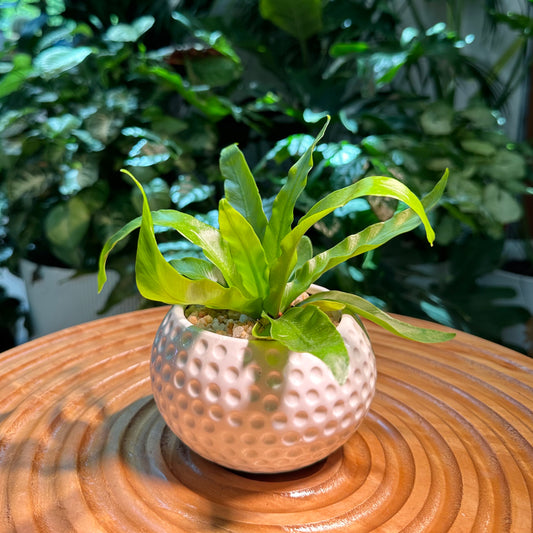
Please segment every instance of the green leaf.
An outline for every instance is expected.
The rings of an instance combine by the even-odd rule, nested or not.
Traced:
[[[467,152],[486,157],[488,157],[494,154],[496,150],[496,148],[492,143],[474,138],[467,138],[459,142],[461,147]]]
[[[381,176],[371,176],[363,179],[348,187],[332,192],[313,206],[281,243],[282,254],[271,267],[271,293],[265,303],[265,307],[272,316],[290,304],[287,294],[294,295],[292,290],[282,297],[284,287],[276,290],[275,283],[283,284],[282,280],[287,281],[295,264],[295,252],[300,240],[308,229],[328,214],[356,198],[369,195],[388,196],[402,201],[409,206],[417,217],[415,225],[404,229],[395,227],[395,232],[382,231],[383,227],[378,224],[369,227],[358,234],[350,236],[334,247],[309,261],[302,268],[318,264],[324,267],[322,261],[323,257],[327,266],[321,273],[353,256],[370,250],[377,247],[396,235],[417,226],[421,219],[425,227],[428,240],[431,244],[435,236],[421,202],[404,184],[395,179]],[[300,291],[295,297],[308,287],[310,272],[302,270],[296,274],[293,283]],[[389,220],[404,221],[396,216]],[[443,189],[447,178],[445,174]],[[337,254],[342,249],[342,253]]]
[[[137,285],[141,295],[145,298],[170,304],[198,304],[210,307],[232,309],[251,314],[258,314],[258,303],[243,296],[239,289],[232,287],[226,288],[209,279],[197,280],[191,280],[180,274],[165,260],[158,247],[155,237],[152,217],[147,199],[141,185],[134,177],[130,175],[143,194],[143,210],[137,250],[137,254],[135,268]]]
[[[369,50],[369,43],[362,41],[357,42],[341,43],[337,43],[331,46],[329,52],[331,56],[335,58],[345,56],[343,55],[365,52]]]
[[[513,196],[493,183],[489,183],[484,190],[483,199],[483,205],[493,218],[502,224],[507,224],[519,220],[522,214],[522,207]]]
[[[221,236],[219,231],[210,225],[188,214],[175,210],[162,210],[151,213],[151,219],[154,225],[175,229],[187,240],[202,249],[207,259],[213,263],[222,273],[227,283],[234,286],[241,286],[242,282],[234,264],[228,248]],[[105,266],[109,254],[117,244],[141,226],[142,217],[137,217],[120,229],[109,238],[102,249],[99,260],[99,272],[98,276],[99,290],[101,290],[106,280]],[[126,174],[138,185],[138,181],[127,171],[121,170]],[[145,196],[143,193],[143,207]]]
[[[307,184],[307,177],[313,165],[313,153],[317,144],[323,136],[331,118],[328,116],[326,122],[314,141],[309,147],[304,154],[289,171],[287,180],[279,192],[274,201],[270,220],[266,228],[263,243],[269,262],[272,262],[279,254],[279,248],[281,241],[290,231],[294,216],[295,203]]]
[[[312,242],[308,237],[304,235],[298,244],[296,253],[297,257],[297,260],[294,268],[297,269],[301,267],[302,265],[313,257],[313,247]]]
[[[255,231],[242,214],[232,207],[226,199],[221,199],[219,205],[219,223],[221,236],[229,248],[233,262],[242,279],[243,289],[255,297],[264,298],[268,288],[268,266],[262,245]]]
[[[319,32],[322,27],[322,0],[260,0],[259,5],[260,13],[263,18],[270,21],[284,31],[295,37],[300,41],[303,41]]]
[[[101,292],[107,280],[106,267],[107,258],[116,245],[141,226],[142,217],[137,217],[137,218],[129,222],[108,238],[103,247],[100,253],[99,259],[98,282],[98,292]]]
[[[471,122],[474,127],[485,130],[498,130],[497,119],[494,113],[490,108],[480,105],[474,105],[473,107],[469,107],[461,111],[460,112],[460,116],[464,117]]]
[[[202,93],[189,86],[178,73],[171,72],[161,67],[150,67],[146,69],[147,73],[152,74],[165,81],[172,87],[190,104],[202,112],[208,117],[217,121],[232,113],[232,107],[230,103],[210,93]]]
[[[170,209],[157,211],[153,213],[153,217],[154,225],[173,228],[177,231],[190,242],[200,247],[208,259],[220,268],[228,282],[233,281],[235,268],[228,248],[223,241],[219,231],[208,224],[202,222],[191,215]]]
[[[66,202],[57,205],[52,208],[45,218],[44,223],[45,234],[48,240],[55,246],[65,248],[72,248],[81,242],[87,232],[90,221],[90,213],[83,202],[79,198],[73,197]]]
[[[499,149],[489,163],[482,171],[489,176],[489,178],[503,182],[506,182],[510,180],[523,180],[527,172],[527,166],[525,158],[518,152],[505,149]]]
[[[110,27],[105,34],[106,39],[113,42],[135,42],[147,31],[152,27],[155,21],[154,16],[149,15],[138,18],[131,24],[120,23]]]
[[[152,213],[152,222],[157,226],[173,228],[189,241],[201,248],[206,256],[222,273],[227,283],[233,286],[242,286],[242,282],[231,257],[229,250],[216,229],[209,225],[198,220],[193,216],[173,210],[160,210]],[[101,290],[106,281],[105,267],[109,254],[117,244],[141,226],[142,217],[138,217],[127,224],[109,238],[102,249],[99,260],[99,272],[98,276],[99,290]]]
[[[27,54],[17,54],[13,60],[12,70],[4,75],[0,81],[0,98],[4,97],[18,90],[34,72],[31,62],[31,57]]]
[[[191,279],[199,280],[200,279],[209,279],[218,283],[224,285],[225,281],[223,276],[219,269],[209,262],[200,258],[190,257],[183,257],[185,258],[175,259],[168,262],[181,274]]]
[[[178,231],[185,238],[202,249],[207,259],[220,269],[229,285],[241,286],[240,275],[236,268],[228,247],[217,229],[201,221],[190,215],[172,210],[163,210],[155,213],[153,218],[155,225],[171,227]]]
[[[398,336],[425,343],[433,343],[444,342],[455,337],[455,333],[439,331],[427,328],[422,328],[406,323],[391,316],[361,297],[339,291],[327,291],[314,294],[300,304],[304,308],[308,305],[319,302],[323,300],[345,304],[345,310],[365,318],[375,323]]]
[[[234,144],[223,149],[220,158],[220,170],[222,175],[225,179],[224,185],[225,197],[232,207],[244,216],[244,217],[253,228],[257,236],[262,240],[267,223],[267,219],[263,210],[261,198],[257,186],[256,182],[251,172],[244,156],[236,144]]]
[[[349,361],[349,355],[341,335],[328,316],[317,307],[311,306],[291,308],[277,319],[268,318],[271,324],[270,333],[271,337],[290,349],[294,351],[311,353],[323,361],[330,369],[336,380],[341,384],[345,382],[348,373]]]
[[[429,106],[420,117],[420,121],[423,131],[429,135],[434,135],[439,136],[452,134],[453,126],[454,113],[452,108],[442,103],[436,103]]]
[[[425,227],[428,240],[431,244],[434,241],[435,235],[433,230],[425,213],[423,205],[416,195],[405,185],[397,179],[381,176],[372,176],[363,179],[349,186],[331,193],[314,205],[300,220],[293,232],[303,234],[316,222],[334,210],[345,205],[352,200],[364,196],[382,196],[394,198],[403,202],[417,213],[421,219]]]
[[[303,292],[324,273],[337,265],[346,261],[351,258],[376,248],[398,235],[405,233],[417,227],[422,222],[415,209],[409,208],[398,213],[388,220],[371,225],[358,233],[347,237],[330,249],[315,256],[304,264],[294,275],[294,280],[288,283],[281,304],[281,309],[286,308],[297,296]],[[448,172],[446,172],[434,188],[422,201],[423,210],[429,210],[437,204],[443,193],[447,182]],[[289,249],[294,246],[290,233],[283,245]],[[302,231],[297,226],[294,231]],[[272,273],[276,268],[272,267]]]
[[[93,51],[90,47],[78,47],[74,48],[67,46],[55,46],[40,53],[34,60],[34,65],[38,70],[44,79],[51,79],[81,64]]]

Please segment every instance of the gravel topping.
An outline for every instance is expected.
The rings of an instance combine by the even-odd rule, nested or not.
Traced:
[[[185,308],[185,315],[191,324],[195,325],[203,329],[219,334],[236,338],[248,339],[253,338],[252,330],[256,322],[256,320],[244,314],[235,311],[227,310],[213,309],[199,305],[190,305]],[[293,306],[309,297],[308,293],[303,293],[292,304]],[[341,316],[329,316],[337,326]]]
[[[185,315],[191,324],[216,333],[236,338],[248,339],[253,337],[252,333],[252,329],[256,322],[253,318],[235,311],[215,309],[197,305],[190,305],[185,310]]]

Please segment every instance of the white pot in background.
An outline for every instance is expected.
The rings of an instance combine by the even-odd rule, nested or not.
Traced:
[[[533,277],[498,269],[482,278],[481,283],[498,287],[508,287],[514,289],[516,294],[514,298],[500,300],[500,303],[505,304],[517,305],[527,309],[533,317]],[[520,347],[527,351],[528,354],[533,355],[533,338],[531,333],[528,334],[528,324],[518,324],[502,329],[502,340],[506,343]],[[511,239],[505,242],[503,256],[507,259],[515,259],[520,260],[525,259],[525,254],[522,246],[520,242]]]
[[[119,275],[113,271],[108,271],[108,281],[99,295],[96,274],[87,274],[75,277],[75,270],[65,268],[42,266],[26,260],[22,260],[20,265],[21,275],[25,283],[33,331],[32,338],[38,337],[64,328],[94,320],[102,317],[130,311],[137,309],[140,301],[139,297],[131,297],[118,304],[104,314],[97,314],[104,305],[108,296],[119,279]]]
[[[508,287],[515,290],[516,296],[510,299],[502,299],[498,301],[503,304],[517,305],[526,308],[533,316],[533,277],[505,271],[499,269],[483,277],[481,283],[498,287]],[[517,324],[503,329],[502,332],[502,340],[507,344],[518,346],[526,350],[529,354],[533,354],[533,338],[528,333],[527,324]]]

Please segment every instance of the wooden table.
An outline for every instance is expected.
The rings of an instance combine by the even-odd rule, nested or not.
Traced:
[[[504,532],[533,532],[533,359],[461,332],[448,344],[422,345],[396,337],[375,326],[369,326],[378,362],[378,391],[369,414],[353,439],[326,460],[302,471],[277,476],[240,475],[211,464],[189,451],[168,431],[151,398],[149,375],[150,344],[166,308],[157,308],[104,319],[60,331],[0,354],[0,532],[33,531],[56,533],[228,531],[241,532],[405,531]]]

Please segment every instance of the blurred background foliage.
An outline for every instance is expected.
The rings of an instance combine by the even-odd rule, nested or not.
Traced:
[[[531,150],[504,131],[507,102],[528,74],[528,46],[533,26],[529,1],[521,13],[508,11],[504,2],[487,0],[479,5],[488,39],[503,26],[515,37],[495,60],[477,59],[469,52],[475,36],[462,33],[467,0],[446,0],[445,20],[428,26],[422,15],[434,1],[350,0],[167,0],[135,1],[18,0],[1,3],[0,40],[0,260],[14,271],[23,256],[41,264],[71,267],[80,272],[94,272],[103,241],[140,212],[140,198],[118,170],[125,166],[144,183],[153,209],[175,207],[216,224],[212,214],[222,193],[218,164],[219,149],[236,141],[245,153],[265,195],[284,179],[277,165],[287,165],[306,150],[321,118],[330,113],[333,123],[317,153],[309,187],[297,206],[301,213],[325,193],[372,174],[393,175],[421,194],[427,193],[446,167],[451,173],[445,200],[431,215],[437,231],[437,244],[431,249],[417,231],[344,266],[320,282],[331,287],[361,293],[389,311],[426,318],[497,341],[504,326],[528,320],[525,309],[497,303],[511,290],[480,285],[478,278],[500,266],[506,229],[525,220],[521,198],[530,192]],[[312,229],[315,248],[326,247],[365,224],[391,216],[400,205],[372,198],[352,202]],[[133,275],[134,238],[110,262],[122,276],[106,307],[136,292]],[[194,253],[190,245],[161,233],[161,248],[169,258]]]

